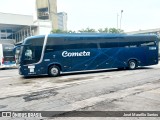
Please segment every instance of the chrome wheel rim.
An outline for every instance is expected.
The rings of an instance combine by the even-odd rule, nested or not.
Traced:
[[[133,69],[137,66],[136,65],[134,62],[130,62],[130,68]]]
[[[52,76],[53,75],[57,75],[58,73],[58,69],[56,68],[52,68],[51,71]]]

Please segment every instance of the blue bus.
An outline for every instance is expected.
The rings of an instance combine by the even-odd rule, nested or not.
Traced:
[[[19,59],[19,73],[24,76],[43,75],[47,75],[55,77],[60,75],[61,73],[76,72],[84,71],[97,70],[113,68],[127,68],[132,70],[137,68],[139,66],[145,66],[154,65],[158,64],[158,37],[154,35],[136,35],[114,34],[102,34],[98,33],[92,34],[84,34],[76,33],[74,34],[53,34],[34,36],[25,39],[21,46],[20,54]]]

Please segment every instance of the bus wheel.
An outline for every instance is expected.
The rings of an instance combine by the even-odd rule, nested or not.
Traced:
[[[133,70],[137,68],[137,62],[134,60],[130,60],[128,63],[128,68],[131,70]]]
[[[48,72],[49,76],[54,77],[56,77],[60,75],[60,68],[58,66],[54,65],[50,67],[49,70],[49,74]]]

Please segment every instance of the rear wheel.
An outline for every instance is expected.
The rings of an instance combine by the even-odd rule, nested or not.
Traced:
[[[130,60],[128,63],[128,68],[131,70],[133,70],[137,68],[137,62],[134,60]]]
[[[56,77],[60,75],[60,68],[58,66],[54,65],[50,67],[49,68],[49,73],[48,71],[49,76],[54,77]]]

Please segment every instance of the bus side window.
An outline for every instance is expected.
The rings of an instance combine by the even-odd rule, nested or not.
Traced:
[[[147,41],[143,43],[142,42],[141,46],[155,46],[157,44],[153,41]]]

